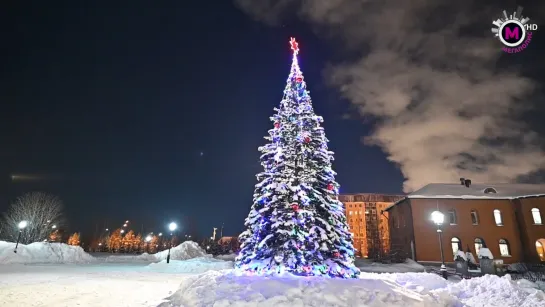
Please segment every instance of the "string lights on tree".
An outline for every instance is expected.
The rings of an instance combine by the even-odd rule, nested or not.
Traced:
[[[324,130],[321,126],[323,119],[315,114],[306,84],[298,63],[299,43],[292,37],[289,42],[293,52],[292,63],[283,98],[274,115],[270,118],[274,128],[269,130],[268,143],[260,148],[261,156],[260,160],[264,170],[257,175],[258,183],[255,187],[253,204],[245,223],[247,230],[240,235],[241,251],[236,260],[236,271],[245,274],[266,275],[288,273],[304,276],[319,276],[349,278],[356,278],[360,272],[354,265],[354,250],[342,204],[337,199],[338,185],[335,181],[336,173],[332,170],[333,152],[329,151]]]

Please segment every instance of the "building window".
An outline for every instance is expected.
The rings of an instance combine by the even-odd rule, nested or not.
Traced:
[[[499,240],[499,244],[500,252],[501,256],[510,256],[510,254],[509,245],[507,241],[508,240],[502,239]]]
[[[475,250],[477,255],[479,254],[480,250],[484,245],[484,240],[481,238],[477,238],[474,240]]]
[[[454,236],[451,240],[451,245],[453,253],[453,255],[456,255],[459,250],[461,250],[461,242],[459,238],[455,237]]]
[[[349,211],[349,215],[352,215],[352,211]]]
[[[503,226],[503,221],[501,211],[497,209],[495,209],[494,212],[494,216],[495,222],[497,226]]]
[[[474,225],[478,225],[479,223],[478,214],[476,210],[471,210],[471,214],[472,224]]]
[[[540,214],[540,210],[538,208],[534,208],[532,209],[531,210],[532,215],[534,222],[534,224],[541,225],[542,223],[542,219]]]
[[[458,224],[457,223],[456,213],[454,209],[452,209],[448,211],[449,223],[452,225]]]

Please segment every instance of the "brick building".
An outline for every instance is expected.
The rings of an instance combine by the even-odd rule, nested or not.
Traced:
[[[453,262],[453,255],[458,249],[469,250],[478,259],[477,254],[479,249],[484,246],[489,248],[495,259],[501,259],[505,263],[514,263],[521,262],[534,263],[545,262],[545,226],[543,222],[545,207],[545,185],[519,184],[478,184],[472,185],[470,180],[461,179],[461,184],[430,184],[415,192],[386,209],[390,216],[389,225],[392,246],[397,245],[416,261],[438,262],[441,258],[436,226],[431,220],[431,213],[437,210],[442,212],[445,216],[442,233],[443,250],[446,262]]]
[[[387,213],[383,211],[397,201],[404,198],[404,196],[396,195],[366,194],[344,194],[339,196],[339,200],[345,205],[345,212],[350,230],[354,237],[354,246],[357,251],[356,255],[360,257],[371,258],[376,258],[389,252],[390,242]]]

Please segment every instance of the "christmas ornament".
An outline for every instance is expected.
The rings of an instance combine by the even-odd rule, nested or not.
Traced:
[[[293,204],[292,205],[292,209],[297,212],[299,209],[299,205],[295,203]]]
[[[296,38],[291,37],[290,40],[291,49],[294,51],[294,55],[297,55],[299,51],[298,44],[295,39]]]
[[[328,183],[327,189],[331,191],[332,190],[334,189],[334,185],[330,183],[329,185]]]
[[[311,139],[310,137],[306,136],[305,138],[304,136],[304,141],[306,144],[310,143]]]
[[[309,266],[304,266],[303,269],[304,272],[309,273],[311,272],[311,267]]]
[[[296,119],[294,116],[290,116],[289,119],[292,123],[293,122],[297,120]]]
[[[335,258],[339,258],[340,257],[340,253],[338,252],[334,252],[333,255]]]
[[[303,78],[301,77],[297,77],[296,80],[296,82],[301,83],[303,80]]]

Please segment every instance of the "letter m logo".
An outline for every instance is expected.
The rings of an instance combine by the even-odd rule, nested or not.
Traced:
[[[519,33],[519,29],[520,28],[516,27],[512,30],[512,29],[506,26],[505,29],[505,39],[509,39],[514,38],[518,40],[520,36]]]

